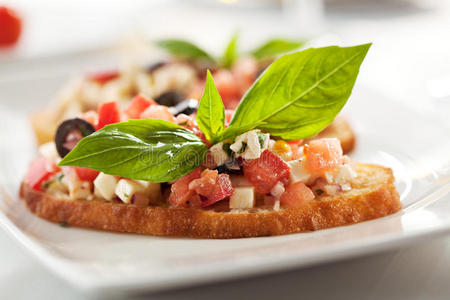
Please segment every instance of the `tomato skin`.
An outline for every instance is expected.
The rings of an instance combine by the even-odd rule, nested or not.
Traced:
[[[94,181],[100,172],[96,170],[88,168],[80,167],[73,167],[79,179],[83,181]]]
[[[171,192],[169,198],[169,203],[177,207],[187,207],[189,206],[187,202],[195,195],[194,191],[189,189],[189,185],[192,180],[197,179],[201,177],[202,169],[198,168],[188,174],[174,182],[171,187]]]
[[[0,6],[0,47],[3,46],[8,47],[6,46],[11,46],[17,43],[21,34],[22,28],[22,22],[19,16],[11,9],[4,6]]]
[[[294,207],[301,207],[306,205],[315,198],[314,193],[302,182],[297,182],[288,186],[287,186],[285,191],[282,195],[280,199],[280,203],[287,206]]]
[[[44,157],[40,156],[32,162],[25,176],[25,180],[33,189],[38,191],[42,191],[42,183],[50,178],[61,170],[56,164],[50,161]]]
[[[159,119],[174,123],[175,123],[175,119],[173,115],[169,110],[167,106],[159,105],[151,105],[145,110],[144,111],[140,116],[141,119],[149,119],[147,118],[154,119]]]
[[[148,98],[140,94],[137,94],[128,105],[124,111],[125,114],[131,119],[139,119],[143,111],[145,111],[149,106],[158,104],[153,100]]]
[[[323,138],[325,139],[313,140],[307,145],[305,145],[304,150],[306,167],[309,171],[313,172],[318,173],[324,172],[335,168],[343,163],[343,151],[339,140],[335,138]]]
[[[101,85],[103,85],[110,81],[119,77],[120,73],[116,70],[112,71],[105,71],[92,74],[88,75],[87,77],[88,79],[97,83]]]
[[[207,207],[232,195],[234,190],[229,176],[228,174],[218,174],[218,170],[205,170],[202,174],[201,179],[196,179],[191,182],[189,186],[199,195],[203,196],[204,200],[200,203],[202,207]]]
[[[117,102],[113,101],[109,102],[106,102],[100,105],[98,111],[98,123],[96,129],[97,130],[101,130],[104,126],[120,122],[120,111]]]
[[[268,150],[265,150],[258,159],[245,160],[243,170],[245,178],[255,187],[256,191],[262,194],[268,194],[276,183],[280,181],[284,184],[288,184],[290,173],[290,168],[280,157]]]

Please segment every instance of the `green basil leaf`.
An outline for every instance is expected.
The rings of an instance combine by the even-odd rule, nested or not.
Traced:
[[[237,33],[233,35],[233,36],[226,48],[221,61],[222,61],[222,66],[225,68],[230,68],[236,60],[238,58],[237,47],[238,35]]]
[[[257,48],[250,52],[251,55],[260,60],[266,59],[273,58],[281,54],[289,52],[298,49],[306,43],[303,41],[299,41],[279,39],[274,39],[268,41]]]
[[[138,180],[145,180],[155,182],[165,182],[175,180],[189,173],[202,164],[206,157],[208,148],[197,135],[177,125],[162,120],[150,119],[142,119],[109,125],[98,131],[82,139],[77,145],[59,164],[63,166],[67,165],[92,168],[105,173]]]
[[[267,69],[252,86],[244,96],[234,115],[229,127],[221,135],[228,137],[239,134],[246,130],[257,128],[287,140],[295,140],[310,137],[315,135],[333,121],[346,102],[350,95],[358,74],[360,66],[372,44],[365,44],[357,46],[340,48],[336,46],[309,49],[282,56]]]
[[[209,70],[208,69],[204,92],[199,104],[196,120],[200,129],[204,134],[207,140],[213,143],[217,141],[215,140],[224,128],[225,120],[225,109],[222,100],[218,91],[215,86],[213,78]]]
[[[155,42],[158,46],[164,49],[172,55],[181,58],[195,61],[202,60],[207,61],[214,62],[214,58],[204,50],[190,42],[184,40],[170,39],[162,40]]]

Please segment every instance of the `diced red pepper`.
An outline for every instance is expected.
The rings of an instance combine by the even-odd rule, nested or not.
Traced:
[[[297,182],[288,186],[287,186],[285,191],[282,195],[280,199],[280,203],[287,206],[294,207],[301,207],[307,204],[315,198],[313,192],[302,182]]]
[[[187,202],[196,194],[193,190],[189,190],[189,185],[192,180],[196,179],[201,177],[202,169],[198,168],[188,174],[174,182],[171,187],[171,193],[169,197],[169,201],[173,206],[180,207],[185,207],[189,206]]]
[[[91,182],[95,180],[99,173],[99,171],[93,169],[81,167],[73,167],[79,179],[83,181],[91,181]]]
[[[193,180],[190,184],[190,188],[194,190],[203,199],[201,205],[203,207],[207,207],[232,195],[234,190],[229,176],[228,174],[218,174],[218,170],[205,170],[202,174],[201,178]]]
[[[50,178],[61,170],[56,164],[50,161],[44,157],[42,155],[35,160],[31,164],[25,177],[25,182],[29,184],[34,190],[42,191],[42,183],[50,179]]]
[[[343,151],[339,140],[335,138],[323,138],[325,139],[312,140],[309,144],[304,146],[305,162],[306,167],[309,171],[318,173],[327,171],[332,169],[342,164],[343,162]]]
[[[120,122],[120,111],[117,102],[113,101],[111,102],[106,102],[100,105],[98,111],[99,118],[98,120],[98,124],[96,130],[101,130],[104,126]]]
[[[139,119],[143,111],[145,111],[149,106],[158,104],[153,100],[148,98],[140,94],[137,94],[128,105],[124,111],[127,116],[131,119]]]
[[[103,85],[112,80],[118,78],[120,74],[118,71],[114,70],[115,71],[106,71],[93,74],[87,76],[89,80],[93,81],[101,85]]]
[[[243,171],[246,178],[255,188],[257,192],[264,194],[269,193],[274,185],[280,180],[283,184],[287,184],[290,174],[290,167],[279,157],[270,151],[269,150],[265,150],[258,159],[246,160],[244,163]]]
[[[0,6],[0,46],[11,46],[17,43],[21,33],[22,29],[22,22],[19,16],[11,9],[4,6]]]

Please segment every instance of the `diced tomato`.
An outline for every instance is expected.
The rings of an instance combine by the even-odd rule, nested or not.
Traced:
[[[152,105],[149,107],[143,112],[142,113],[140,117],[142,119],[148,119],[146,118],[155,119],[159,119],[174,123],[175,123],[175,119],[173,115],[169,110],[167,106],[159,105]]]
[[[285,191],[282,195],[280,199],[280,203],[287,206],[294,207],[301,207],[307,204],[315,198],[313,192],[302,182],[297,182],[288,186],[287,186]]]
[[[50,179],[50,178],[61,170],[56,164],[41,156],[32,162],[25,177],[25,181],[34,189],[40,191],[42,190],[42,183]]]
[[[299,144],[289,143],[288,144],[292,153],[292,157],[291,158],[292,160],[296,160],[300,158],[301,158],[301,153],[299,151]]]
[[[98,124],[96,130],[101,130],[104,126],[120,122],[120,111],[117,102],[113,101],[109,102],[106,102],[100,105],[99,109],[98,110],[98,116],[99,114]]]
[[[83,181],[91,181],[91,182],[95,180],[99,173],[99,171],[93,169],[81,167],[73,167],[79,179]]]
[[[227,104],[237,100],[240,98],[240,91],[239,87],[232,74],[229,70],[219,70],[213,74],[214,79],[216,87],[224,103],[225,107],[229,107]]]
[[[139,119],[143,111],[145,111],[149,106],[158,104],[154,101],[154,100],[146,98],[145,96],[138,94],[132,100],[128,105],[124,111],[127,116],[131,119]]]
[[[202,170],[199,167],[192,172],[179,179],[172,184],[171,189],[171,193],[169,197],[169,201],[173,206],[182,207],[188,207],[188,201],[195,195],[195,191],[189,189],[189,185],[192,180],[197,179],[201,177]]]
[[[305,162],[306,166],[309,171],[318,173],[327,171],[339,166],[343,163],[343,151],[339,140],[335,138],[326,138],[324,139],[312,140],[309,144],[304,146]]]
[[[239,88],[241,95],[245,93],[253,83],[255,80],[258,69],[257,61],[251,57],[245,57],[240,59],[233,65],[232,69],[232,73]]]
[[[201,179],[196,179],[191,182],[189,186],[191,190],[193,190],[198,194],[207,200],[203,200],[201,204],[202,207],[207,207],[232,195],[234,190],[229,176],[228,174],[218,174],[218,170],[205,170],[202,174]]]
[[[4,6],[0,6],[0,46],[11,46],[16,44],[20,36],[22,29],[22,24],[21,20],[17,14],[11,9]]]
[[[95,128],[97,127],[98,123],[98,114],[96,111],[92,110],[86,112],[81,115],[81,119],[82,119],[89,123]]]
[[[264,194],[269,193],[274,185],[279,181],[286,185],[289,180],[290,172],[290,167],[278,156],[268,150],[265,150],[258,159],[249,160],[245,160],[243,169],[244,175],[247,179],[255,188],[257,192]]]
[[[115,70],[113,71],[106,71],[88,75],[87,77],[88,79],[97,83],[101,85],[103,85],[112,80],[118,78],[120,74],[119,73],[119,72]]]

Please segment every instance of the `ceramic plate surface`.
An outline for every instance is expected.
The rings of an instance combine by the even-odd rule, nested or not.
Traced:
[[[27,120],[27,113],[33,108],[45,103],[64,79],[58,75],[36,76],[0,80],[0,225],[44,264],[63,278],[85,291],[103,296],[118,292],[147,291],[208,282],[305,266],[386,249],[445,233],[450,232],[450,149],[449,128],[438,122],[434,116],[411,110],[393,101],[385,99],[373,91],[357,85],[345,111],[358,134],[357,150],[350,155],[354,160],[385,165],[393,168],[396,178],[396,183],[404,209],[396,214],[383,218],[354,225],[307,233],[270,237],[226,240],[216,240],[154,237],[129,234],[119,234],[72,228],[64,228],[41,219],[30,213],[18,197],[19,184],[28,164],[35,155],[35,146]]]

